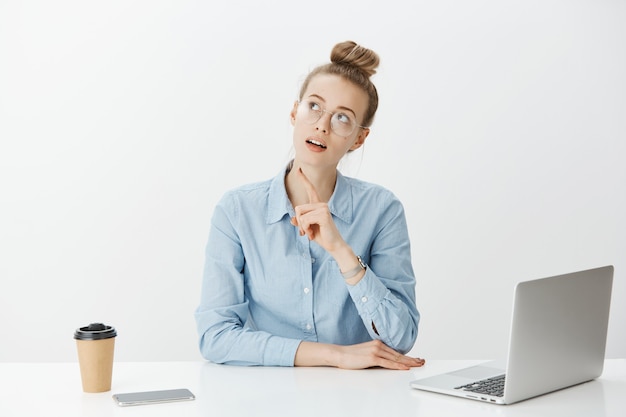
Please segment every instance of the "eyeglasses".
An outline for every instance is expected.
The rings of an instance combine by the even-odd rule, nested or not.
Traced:
[[[345,112],[331,112],[323,109],[321,105],[315,101],[311,100],[303,100],[298,102],[297,117],[306,123],[313,124],[320,120],[324,113],[328,113],[331,115],[330,126],[332,131],[338,135],[343,137],[347,137],[351,135],[357,127],[364,128],[368,127],[358,125],[353,115]]]

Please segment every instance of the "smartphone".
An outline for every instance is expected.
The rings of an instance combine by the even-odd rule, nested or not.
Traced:
[[[173,389],[171,390],[149,391],[129,393],[124,393],[114,394],[113,397],[114,401],[120,406],[129,406],[150,404],[194,400],[195,396],[187,389]]]

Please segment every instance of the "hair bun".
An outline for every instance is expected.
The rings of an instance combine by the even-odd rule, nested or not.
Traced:
[[[379,65],[379,56],[373,51],[359,45],[352,41],[345,41],[335,45],[331,53],[331,62],[336,64],[345,65],[349,65],[357,68],[369,77],[376,73],[376,70]]]

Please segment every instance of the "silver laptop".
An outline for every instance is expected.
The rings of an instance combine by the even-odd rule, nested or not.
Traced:
[[[614,267],[610,265],[593,269],[518,283],[515,289],[508,357],[506,361],[494,361],[463,369],[409,382],[412,388],[457,396],[497,404],[510,404],[591,380],[601,375],[603,369]]]

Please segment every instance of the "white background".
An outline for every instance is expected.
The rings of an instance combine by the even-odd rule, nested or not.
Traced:
[[[422,323],[414,353],[427,358],[488,359],[505,355],[513,287],[519,281],[610,264],[616,267],[607,357],[626,357],[626,34],[626,1],[582,0],[307,1],[96,1],[82,0],[32,1],[0,0],[0,361],[76,361],[73,330],[97,320],[117,327],[116,358],[123,361],[200,359],[193,315],[199,300],[204,247],[213,206],[227,188],[273,177],[289,159],[291,148],[290,110],[304,76],[316,65],[327,62],[333,44],[350,38],[380,54],[382,64],[375,79],[381,99],[379,112],[363,152],[354,153],[342,166],[343,173],[386,186],[403,200],[407,212]]]

